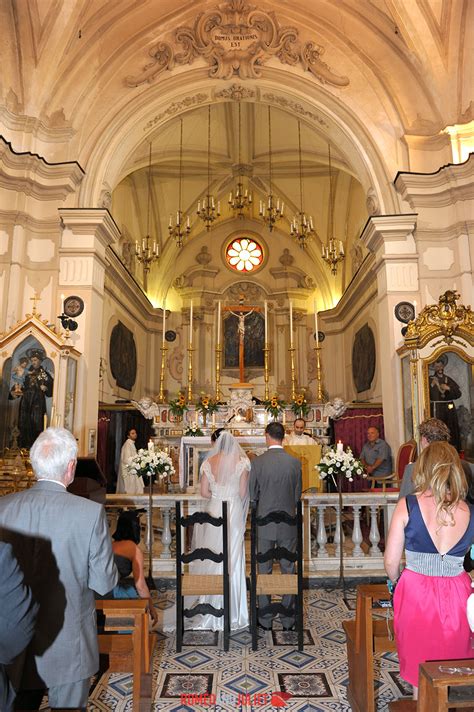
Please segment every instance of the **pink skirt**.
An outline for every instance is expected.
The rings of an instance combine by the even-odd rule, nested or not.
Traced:
[[[467,600],[471,592],[471,580],[466,571],[455,577],[431,577],[404,569],[396,588],[394,596],[394,627],[399,660],[401,677],[414,686],[418,686],[419,663],[435,660],[473,658],[473,652],[470,642],[470,630],[467,619],[466,610]]]

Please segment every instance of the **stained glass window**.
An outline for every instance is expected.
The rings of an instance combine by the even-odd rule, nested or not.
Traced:
[[[234,239],[229,244],[226,250],[226,260],[228,265],[233,269],[240,272],[251,272],[257,269],[262,264],[263,258],[263,249],[256,241],[250,238],[243,237]]]

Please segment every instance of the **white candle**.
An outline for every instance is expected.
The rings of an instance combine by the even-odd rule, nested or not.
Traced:
[[[341,440],[340,439],[337,443],[337,447],[336,450],[337,454],[343,454],[343,444]]]
[[[193,335],[193,302],[191,299],[190,306],[190,320],[189,343],[189,347],[193,346],[192,345]]]
[[[166,300],[163,305],[163,315],[162,334],[162,341],[163,349],[165,346],[165,341],[166,321]]]
[[[290,301],[289,310],[289,316],[290,336],[290,348],[293,348],[293,308],[292,301]]]
[[[220,336],[221,316],[221,301],[218,301],[217,312],[217,345],[221,344],[220,343]]]
[[[286,425],[286,412],[284,409],[282,415],[283,416],[282,419],[282,424],[285,425]]]
[[[51,408],[50,419],[50,426],[54,426],[55,418],[55,408],[54,403]]]
[[[264,302],[264,338],[265,346],[267,345],[268,341],[268,305],[266,299]]]
[[[212,415],[212,427],[214,430],[216,423],[215,412],[213,412]]]
[[[319,345],[319,339],[318,320],[318,316],[316,300],[314,300],[314,313],[315,325],[316,343],[318,347]]]
[[[416,319],[417,303],[417,302],[415,299],[413,303],[414,309],[414,319]]]
[[[149,451],[153,451],[153,441],[150,439],[148,442],[148,449]]]

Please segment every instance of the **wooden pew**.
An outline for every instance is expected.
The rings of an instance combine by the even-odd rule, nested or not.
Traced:
[[[385,584],[368,584],[357,586],[356,616],[355,620],[344,621],[343,626],[346,636],[349,673],[348,700],[354,712],[375,712],[374,679],[373,675],[374,661],[374,653],[396,651],[393,629],[393,623],[392,618],[374,619],[374,613],[385,615],[392,609],[374,607],[374,601],[390,601],[390,595]]]
[[[133,676],[133,712],[150,712],[152,699],[152,675],[151,660],[156,639],[156,635],[149,632],[149,622],[147,610],[148,601],[144,599],[122,599],[107,600],[96,600],[96,610],[102,612],[105,617],[105,626],[98,634],[101,672],[131,672]]]
[[[472,675],[443,672],[439,670],[440,666],[446,668],[461,668],[465,667],[474,669],[474,660],[469,658],[464,660],[443,660],[427,662],[420,665],[419,670],[419,691],[418,702],[411,699],[402,699],[389,703],[389,712],[446,712],[459,709],[469,712],[474,711],[474,688]],[[457,697],[453,692],[469,686],[470,694]]]

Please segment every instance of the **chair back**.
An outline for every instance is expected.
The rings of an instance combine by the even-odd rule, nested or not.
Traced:
[[[411,439],[401,445],[398,451],[397,456],[395,473],[399,481],[403,478],[406,465],[415,461],[417,456],[417,444],[415,440]]]

